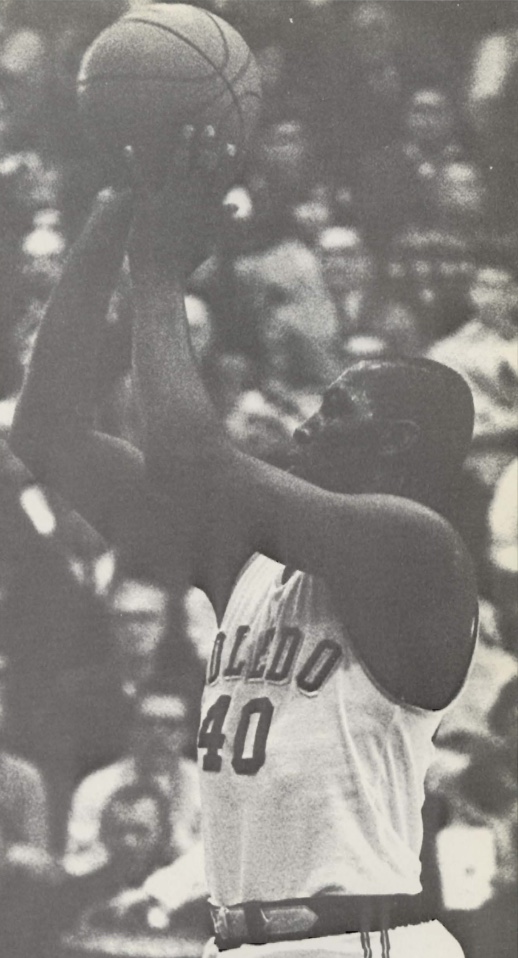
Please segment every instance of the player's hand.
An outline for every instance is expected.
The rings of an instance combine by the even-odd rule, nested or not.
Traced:
[[[173,147],[165,176],[158,178],[156,173],[148,171],[142,159],[131,146],[125,147],[125,159],[135,194],[135,215],[130,247],[130,257],[138,261],[151,254],[159,268],[191,270],[206,258],[225,215],[222,199],[233,180],[236,151],[235,145],[220,141],[211,125],[198,129],[191,126],[184,126]]]

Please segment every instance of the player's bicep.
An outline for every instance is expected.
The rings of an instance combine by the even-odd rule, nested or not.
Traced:
[[[391,697],[408,704],[431,710],[442,709],[450,703],[462,687],[471,661],[475,641],[476,603],[476,588],[472,565],[462,545],[452,530],[438,533],[438,541],[434,541],[426,530],[420,536],[418,527],[414,541],[408,550],[391,554],[392,576],[386,574],[384,582],[382,569],[374,565],[372,578],[351,603],[345,589],[334,591],[334,601],[359,657],[378,686]]]
[[[330,580],[338,579],[345,568],[352,583],[368,565],[371,555],[376,549],[376,537],[389,535],[390,522],[386,522],[387,511],[373,512],[372,497],[339,495],[328,492],[231,448],[222,450],[220,457],[207,465],[207,481],[202,497],[197,490],[199,505],[197,521],[203,531],[200,541],[205,557],[205,569],[212,584],[208,594],[217,608],[224,608],[229,589],[241,564],[254,552],[260,552],[281,563],[308,573],[321,575]],[[219,598],[215,603],[214,592]]]
[[[338,601],[344,624],[369,671],[389,694],[423,708],[437,709],[445,707],[462,687],[473,652],[473,620],[476,608],[476,585],[470,557],[449,524],[426,507],[400,497],[381,495],[344,496],[331,494],[290,477],[265,475],[254,487],[256,548],[281,562],[323,578]]]

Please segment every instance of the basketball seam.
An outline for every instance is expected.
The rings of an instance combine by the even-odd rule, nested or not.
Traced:
[[[206,53],[201,50],[187,37],[178,31],[164,25],[153,22],[137,17],[132,17],[130,22],[134,23],[139,22],[148,26],[154,27],[176,37],[184,42],[207,62],[222,79],[233,101],[238,114],[243,137],[244,135],[244,124],[239,101],[232,87],[230,82]]]
[[[161,81],[175,84],[188,83],[206,83],[211,80],[211,76],[189,78],[191,77],[171,77],[170,75],[156,74],[157,75],[148,74],[144,76],[138,76],[138,83],[150,81],[156,82]],[[135,74],[125,73],[118,74],[110,73],[100,73],[78,81],[78,88],[86,87],[93,83],[110,80],[121,81],[130,81],[136,79]]]
[[[231,82],[234,83],[241,79],[242,76],[246,71],[250,65],[253,55],[250,50],[246,59],[235,75],[231,78]]]
[[[199,77],[172,77],[166,74],[147,74],[144,76],[138,76],[139,82],[156,81],[170,82],[175,84],[188,83],[208,83],[211,79],[210,75]],[[130,80],[135,79],[135,75],[128,73],[98,73],[78,80],[77,86],[80,88],[85,87],[92,83],[99,82],[106,80]],[[234,76],[230,78],[229,82],[234,83],[239,80],[249,66],[253,56],[252,52],[250,51],[245,61]],[[260,98],[260,94],[252,90],[248,91],[249,95],[254,95]]]
[[[229,82],[234,83],[240,79],[243,74],[248,68],[253,58],[253,53],[247,46],[247,55],[244,62],[235,75],[229,78]],[[227,57],[224,66],[228,64],[229,57],[228,42],[226,37],[216,17],[208,11],[205,11],[206,14],[220,33],[221,38],[227,52]]]
[[[215,18],[211,15],[209,11],[206,11],[206,14],[212,22],[216,28],[220,35],[223,44],[224,50],[224,61],[222,65],[221,69],[225,69],[228,64],[230,56],[230,52],[227,39],[220,25]]]

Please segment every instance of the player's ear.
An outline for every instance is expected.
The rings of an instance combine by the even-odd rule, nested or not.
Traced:
[[[413,420],[393,420],[385,424],[380,440],[380,454],[384,456],[392,456],[408,450],[417,443],[420,433],[420,428]]]

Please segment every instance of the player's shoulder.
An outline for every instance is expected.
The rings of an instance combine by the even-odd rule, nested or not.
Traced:
[[[470,634],[477,596],[476,578],[471,557],[460,535],[448,519],[428,507],[405,500],[403,507],[405,514],[400,523],[395,525],[393,538],[384,557],[386,576],[383,585],[394,596],[393,604],[397,611],[397,620],[401,619],[401,606],[406,610],[405,620],[426,631],[442,628],[453,629],[457,635]]]
[[[341,592],[334,579],[333,597],[338,613],[358,655],[376,681],[391,697],[419,707],[433,710],[442,709],[452,701],[462,686],[473,655],[477,599],[476,580],[470,556],[459,535],[447,520],[430,510],[409,504],[402,506],[401,529],[397,524],[388,548],[380,547],[381,559],[376,556],[373,548],[372,573],[353,590],[347,587],[347,573]]]
[[[443,591],[445,600],[450,599],[454,602],[460,599],[466,600],[471,611],[476,604],[477,590],[476,577],[472,558],[460,534],[446,518],[428,509],[426,520],[419,525],[419,529],[425,538],[424,547],[429,550],[429,559],[419,542],[417,548],[427,571],[432,581],[427,583],[428,588],[435,580]],[[420,576],[424,587],[424,577]]]
[[[401,499],[398,504],[399,515],[395,519],[392,527],[394,535],[394,548],[399,550],[401,562],[394,567],[394,574],[398,576],[398,571],[405,568],[405,563],[415,569],[418,574],[421,567],[429,574],[435,574],[442,579],[447,568],[450,574],[456,571],[460,581],[472,582],[472,564],[470,556],[460,535],[451,522],[443,515],[428,506],[409,499]]]
[[[380,586],[385,595],[387,590],[393,588],[404,592],[407,583],[414,593],[420,584],[428,590],[434,582],[442,583],[448,581],[452,587],[456,584],[464,589],[474,582],[470,557],[460,536],[448,519],[430,507],[412,499],[391,495],[360,496],[354,548],[346,546],[351,558],[357,558],[357,579],[362,578],[367,589],[371,591]],[[342,573],[350,577],[351,569],[342,564]],[[346,533],[347,508],[343,528]],[[365,597],[361,588],[359,594]]]

